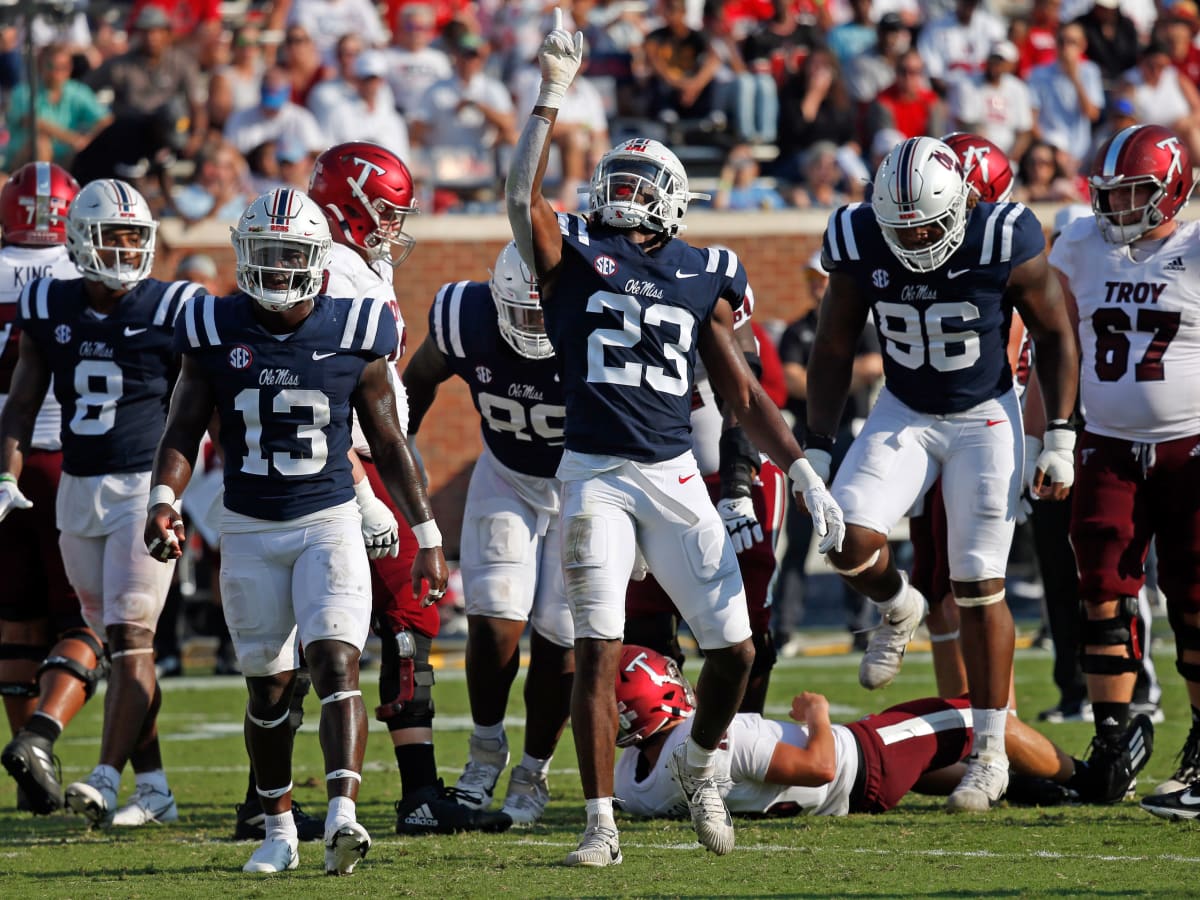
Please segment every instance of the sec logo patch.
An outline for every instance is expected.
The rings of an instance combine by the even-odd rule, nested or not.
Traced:
[[[617,269],[617,264],[614,259],[607,255],[603,255],[596,258],[594,262],[594,267],[597,272],[603,276],[608,277],[616,273]]]
[[[879,289],[883,289],[888,286],[890,279],[887,270],[883,269],[876,269],[872,274],[872,282],[875,288]]]
[[[244,345],[237,345],[230,350],[229,355],[229,362],[232,368],[239,370],[243,370],[249,367],[253,361],[253,355],[250,349]]]

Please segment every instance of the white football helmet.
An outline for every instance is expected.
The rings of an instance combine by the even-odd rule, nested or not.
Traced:
[[[628,140],[607,152],[596,167],[589,188],[589,213],[598,216],[602,224],[618,228],[644,228],[673,238],[680,230],[690,199],[710,199],[708,194],[689,192],[686,171],[677,156],[659,141],[638,138]]]
[[[489,285],[497,311],[497,323],[502,337],[517,354],[529,359],[545,359],[554,355],[554,349],[546,335],[537,281],[521,258],[514,241],[506,245],[497,257]]]
[[[114,179],[98,179],[83,187],[70,205],[67,218],[67,240],[69,256],[87,279],[100,282],[111,290],[130,290],[148,277],[154,261],[157,227],[147,202],[139,192],[126,182]],[[136,245],[128,246],[114,240],[114,234],[131,229],[137,232]]]
[[[906,268],[914,272],[923,273],[935,271],[944,264],[963,242],[967,223],[967,201],[970,189],[957,154],[941,140],[922,136],[908,139],[893,149],[880,165],[874,180],[871,204],[885,240],[894,254]],[[905,246],[900,233],[917,227],[940,228],[941,235],[921,246]]]
[[[249,205],[231,232],[237,262],[236,285],[266,309],[277,312],[285,310],[316,296],[321,289],[330,254],[331,236],[326,217],[318,205],[303,192],[289,188],[277,188],[260,196]]]

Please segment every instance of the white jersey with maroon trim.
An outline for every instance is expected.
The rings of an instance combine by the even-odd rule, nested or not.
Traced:
[[[758,814],[769,812],[836,816],[848,814],[851,794],[858,772],[858,751],[854,735],[842,725],[833,726],[836,760],[836,775],[829,784],[819,787],[800,787],[766,783],[765,779],[776,745],[781,742],[800,747],[807,746],[808,732],[799,724],[766,719],[756,714],[737,714],[718,748],[714,776],[719,790],[731,813]],[[676,726],[666,738],[654,769],[641,782],[636,779],[637,764],[641,754],[637,747],[628,748],[616,762],[614,791],[626,811],[634,815],[651,817],[686,815],[688,802],[667,767],[672,752],[690,733],[693,720],[689,718]]]
[[[1100,435],[1134,442],[1155,443],[1200,434],[1200,222],[1184,222],[1155,249],[1113,245],[1104,239],[1092,218],[1077,220],[1066,227],[1051,251],[1050,261],[1067,279],[1078,306],[1081,355],[1081,402],[1087,430]]]
[[[25,285],[36,278],[64,279],[77,278],[80,272],[70,259],[65,246],[37,247],[6,246],[0,249],[0,411],[5,404],[19,355],[19,335],[13,327],[19,297]],[[51,387],[36,418],[31,445],[38,449],[55,451],[61,449],[61,408]]]
[[[698,358],[695,369],[691,415],[692,449],[702,476],[707,476],[719,470],[719,442],[723,427],[723,416],[717,405],[715,395],[702,359]],[[734,330],[749,325],[753,313],[754,297],[752,289],[748,283],[744,302],[734,312]]]
[[[390,359],[392,363],[398,362],[405,352],[406,332],[405,325],[395,294],[393,282],[393,268],[384,261],[380,260],[368,263],[351,247],[335,242],[331,246],[325,290],[321,293],[333,297],[360,300],[367,298],[385,300],[394,315],[399,339],[396,351]],[[394,364],[388,368],[390,379],[397,396],[397,412],[401,427],[406,433],[408,420],[408,406],[407,395]],[[352,446],[359,455],[369,459],[372,454],[365,436],[355,416],[352,425]]]

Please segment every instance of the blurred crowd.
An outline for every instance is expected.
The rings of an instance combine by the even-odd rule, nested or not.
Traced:
[[[555,7],[586,36],[585,74],[574,83],[556,128],[548,180],[562,209],[573,210],[600,154],[626,135],[657,138],[675,147],[721,209],[833,208],[858,196],[882,156],[904,137],[961,130],[982,134],[1007,153],[1019,170],[1016,200],[1078,203],[1086,198],[1085,174],[1094,149],[1112,132],[1136,121],[1168,125],[1200,156],[1200,16],[1193,0],[623,0],[138,0],[41,0],[29,34],[35,49],[37,134],[30,142],[25,23],[12,17],[0,23],[0,170],[11,171],[32,156],[68,167],[81,183],[109,175],[136,182],[159,216],[232,222],[256,194],[284,183],[306,188],[315,155],[332,144],[362,138],[385,144],[411,163],[427,211],[493,211],[520,115],[532,105],[539,81],[535,53]]]

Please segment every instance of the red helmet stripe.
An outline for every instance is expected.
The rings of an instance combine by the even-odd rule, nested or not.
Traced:
[[[1101,173],[1104,177],[1111,177],[1119,174],[1118,163],[1121,152],[1127,142],[1142,126],[1136,125],[1125,128],[1114,137],[1105,156]]]

